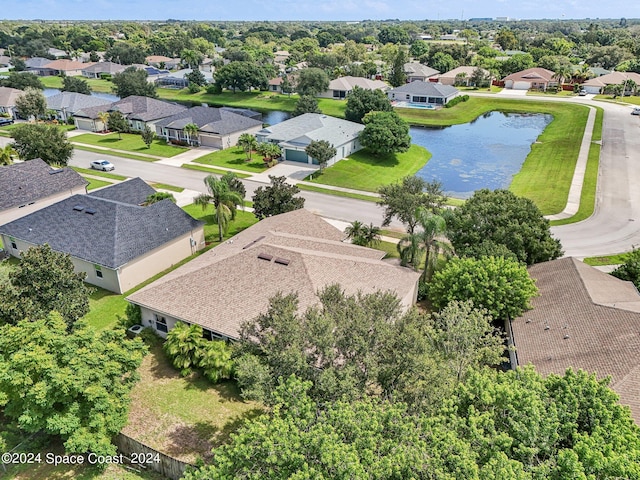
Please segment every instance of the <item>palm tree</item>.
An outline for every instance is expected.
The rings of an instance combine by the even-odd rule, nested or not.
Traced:
[[[362,236],[365,246],[369,247],[373,247],[379,244],[381,239],[380,234],[380,228],[370,223],[369,227],[365,225],[363,228]]]
[[[554,74],[552,77],[558,81],[558,89],[562,91],[562,85],[566,80],[571,78],[572,72],[568,65],[561,65]]]
[[[235,219],[236,211],[237,206],[242,204],[243,200],[238,193],[232,190],[227,182],[217,178],[213,175],[209,175],[203,180],[208,190],[209,194],[201,194],[194,199],[194,203],[202,206],[204,211],[209,204],[213,204],[214,208],[214,220],[218,223],[219,237],[221,243],[223,239],[223,234],[227,231],[229,221]]]
[[[199,130],[199,126],[194,123],[188,123],[183,127],[183,131],[187,138],[187,143],[191,143],[191,137],[195,137],[197,138]],[[195,144],[197,143],[197,139],[194,143]]]
[[[14,162],[12,156],[17,154],[18,152],[14,149],[13,144],[7,144],[6,146],[0,149],[0,165],[10,165]]]
[[[250,161],[252,152],[257,146],[257,140],[253,135],[246,133],[240,135],[238,139],[237,146],[241,147],[247,156],[247,161]]]
[[[624,89],[623,94],[625,95],[629,94],[630,95],[636,95],[636,94],[638,90],[638,85],[635,81],[631,79],[628,79],[624,81]]]
[[[97,116],[98,116],[99,119],[103,126],[102,131],[108,130],[107,129],[108,121],[109,117],[109,113],[107,112],[98,112]]]
[[[421,229],[414,233],[408,235],[401,239],[398,245],[398,250],[401,257],[401,264],[405,266],[410,263],[416,271],[422,262],[423,255],[425,257],[424,262],[425,266],[422,275],[421,280],[426,281],[430,280],[436,265],[439,253],[448,253],[452,250],[448,244],[439,239],[446,231],[446,224],[444,218],[438,215],[432,213],[423,208],[418,208],[416,212],[416,218]]]
[[[362,241],[364,228],[364,224],[362,222],[355,220],[350,225],[345,228],[345,233],[352,243],[356,245],[363,245]]]
[[[167,354],[172,360],[173,365],[180,371],[183,376],[189,375],[197,363],[197,352],[203,340],[201,327],[197,325],[187,325],[179,321],[167,334],[167,339],[164,345],[164,349]]]
[[[372,223],[368,226],[356,220],[346,227],[345,233],[352,243],[356,245],[369,247],[374,246],[380,242],[380,228],[373,225]]]

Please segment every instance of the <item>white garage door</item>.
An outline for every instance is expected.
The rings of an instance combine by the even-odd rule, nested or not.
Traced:
[[[200,135],[200,142],[202,146],[206,146],[223,149],[222,143],[222,139],[219,137],[204,135]]]

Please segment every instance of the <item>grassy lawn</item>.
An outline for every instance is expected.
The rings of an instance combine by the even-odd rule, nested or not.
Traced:
[[[527,91],[526,95],[529,96],[557,97],[573,97],[578,95],[572,91],[566,90],[556,92],[548,91]]]
[[[229,170],[224,170],[206,166],[202,165],[184,164],[180,167],[182,168],[199,171],[220,175],[224,175]],[[234,172],[238,178],[247,178],[252,176],[249,174],[245,174]]]
[[[88,169],[77,167],[71,167],[72,169],[81,174],[96,176],[102,177],[104,178],[122,181],[126,180],[128,177],[123,176],[111,173],[93,169]]]
[[[198,205],[193,204],[183,207],[183,210],[193,217],[197,219],[205,222],[205,242],[210,243],[214,246],[218,244],[218,227],[213,218],[213,205],[209,205],[204,209]],[[230,223],[228,231],[224,236],[225,239],[229,238],[252,225],[258,221],[253,213],[240,210],[238,209],[235,220]]]
[[[413,175],[429,161],[431,155],[427,150],[416,145],[412,145],[408,151],[404,153],[374,156],[366,148],[325,169],[321,175],[313,174],[313,180],[308,180],[314,183],[331,185],[360,190],[374,192],[382,185],[392,183],[408,175]]]
[[[214,152],[194,160],[195,163],[201,164],[228,168],[256,173],[263,173],[267,168],[260,155],[254,153],[251,160],[247,162],[245,153],[241,148],[235,147],[230,148]]]
[[[623,263],[627,260],[628,252],[623,253],[615,254],[612,255],[591,257],[584,258],[583,262],[589,265],[594,266],[614,265]]]
[[[242,400],[235,382],[224,382],[214,386],[207,380],[196,375],[184,378],[171,366],[160,347],[155,347],[145,358],[139,370],[141,379],[131,392],[132,401],[128,423],[122,432],[158,450],[187,462],[195,462],[198,457],[210,461],[212,455],[211,449],[227,441],[230,434],[236,430],[244,420],[252,419],[263,412],[262,405]]]
[[[74,149],[88,151],[100,154],[108,154],[114,156],[131,159],[139,161],[152,162],[159,160],[158,158],[146,157],[129,153],[119,152],[111,150],[109,151],[106,150],[88,146],[74,144]]]
[[[372,248],[379,250],[386,251],[386,256],[383,258],[399,258],[399,254],[397,248],[397,244],[391,242],[381,241]]]
[[[90,178],[84,177],[89,183],[90,184],[86,187],[88,191],[107,186],[112,185],[112,183],[107,181],[99,180],[94,178]]]
[[[588,218],[593,214],[595,206],[597,186],[598,173],[601,145],[595,142],[600,141],[602,137],[602,130],[603,110],[598,107],[595,121],[584,180],[581,194],[579,210],[575,215],[567,219],[551,221],[551,226],[556,226],[579,222]]]
[[[640,96],[618,97],[614,98],[610,95],[596,95],[593,99],[598,100],[605,101],[613,103],[623,104],[640,105]]]
[[[0,127],[0,134],[6,136],[10,136],[12,131],[17,128],[23,125],[27,125],[30,123],[20,122],[21,123],[16,123],[6,126]],[[75,125],[58,124],[48,123],[44,124],[50,125],[54,125],[66,132],[75,130],[76,129]]]
[[[83,79],[87,81],[92,91],[96,92],[107,93],[113,93],[112,88],[113,84],[109,81],[98,79],[90,79],[82,77]],[[40,77],[40,79],[46,88],[54,88],[61,89],[63,84],[62,82],[62,78],[57,76],[48,76],[44,77]]]
[[[121,150],[134,153],[138,153],[168,158],[184,152],[188,150],[187,148],[168,145],[165,140],[154,140],[148,149],[139,134],[122,134],[122,139],[120,140],[117,133],[105,134],[107,135],[85,134],[73,137],[72,142]]]
[[[332,190],[326,188],[318,187],[311,185],[303,184],[299,183],[296,185],[300,190],[311,191],[331,195],[361,200],[371,202],[377,202],[378,198],[374,196],[362,194]]]
[[[183,192],[186,188],[171,185],[162,183],[151,183],[150,186],[157,190],[166,190],[179,193]]]

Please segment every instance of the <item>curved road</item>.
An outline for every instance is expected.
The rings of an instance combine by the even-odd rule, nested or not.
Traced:
[[[552,233],[561,240],[566,255],[580,257],[602,255],[628,251],[635,245],[640,245],[640,118],[630,115],[631,107],[579,98],[550,98],[545,100],[583,103],[604,108],[603,142],[601,154],[595,215],[579,223],[552,228]],[[207,173],[164,165],[76,150],[70,165],[88,168],[89,162],[97,158],[106,158],[116,165],[116,173],[127,176],[139,176],[149,181],[171,184],[199,191],[204,191],[203,180]],[[382,210],[374,203],[304,191],[300,194],[307,199],[305,207],[325,217],[351,222],[357,220],[379,224],[382,217]],[[248,197],[261,184],[245,180]],[[542,98],[529,96],[513,98],[519,100],[538,100]],[[0,147],[11,139],[0,138]]]

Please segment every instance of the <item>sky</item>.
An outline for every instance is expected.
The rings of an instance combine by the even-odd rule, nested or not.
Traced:
[[[432,20],[506,17],[524,19],[640,18],[640,3],[636,0],[552,0],[548,1],[532,0],[333,0],[244,0],[237,1],[222,0],[0,0],[0,19],[87,20],[162,20],[170,19],[223,21],[228,20],[337,20],[354,21],[368,19]]]

